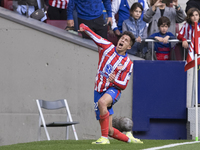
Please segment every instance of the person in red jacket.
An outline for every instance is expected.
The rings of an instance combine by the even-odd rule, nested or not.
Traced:
[[[183,46],[186,50],[189,46],[187,40],[191,40],[192,38],[193,33],[194,29],[194,22],[197,22],[199,27],[200,27],[200,11],[196,8],[191,8],[187,11],[186,24],[185,22],[178,34],[177,39],[180,39],[178,40],[182,41],[182,48]]]

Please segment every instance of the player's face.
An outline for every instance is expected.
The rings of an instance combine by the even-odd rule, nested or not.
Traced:
[[[196,11],[194,11],[192,17],[191,15],[191,20],[194,25],[194,22],[199,22],[199,13]]]
[[[163,34],[167,34],[166,33],[168,30],[168,26],[166,24],[162,24],[159,28],[161,33]]]
[[[118,53],[118,54],[123,55],[124,55],[127,49],[131,49],[131,45],[130,44],[131,40],[129,36],[127,35],[123,35],[119,40],[117,44],[116,49]]]
[[[138,6],[132,13],[133,18],[137,20],[139,19],[142,13],[142,11]]]

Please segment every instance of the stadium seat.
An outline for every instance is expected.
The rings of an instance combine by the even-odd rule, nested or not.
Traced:
[[[41,100],[37,99],[36,102],[38,107],[39,113],[39,122],[38,137],[38,141],[40,141],[41,133],[41,127],[44,127],[45,132],[48,140],[50,140],[50,137],[48,132],[47,127],[66,127],[66,139],[68,139],[68,134],[69,126],[72,126],[73,132],[76,140],[78,140],[78,138],[74,125],[79,123],[77,122],[73,122],[70,111],[68,105],[67,101],[68,100],[64,99],[53,101],[49,101]],[[66,121],[62,122],[54,122],[46,123],[44,117],[42,109],[50,110],[63,109],[65,108],[66,109],[66,113],[67,113],[66,117]],[[42,121],[42,125],[41,123]]]

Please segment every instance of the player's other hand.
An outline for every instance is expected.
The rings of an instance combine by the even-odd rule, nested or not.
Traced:
[[[84,32],[85,30],[86,25],[82,23],[81,23],[79,27],[79,31],[78,29],[79,32]]]
[[[110,75],[108,79],[109,82],[113,83],[115,79],[115,73],[114,73],[110,74]]]

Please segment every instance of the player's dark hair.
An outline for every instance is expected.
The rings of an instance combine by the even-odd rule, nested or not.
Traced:
[[[192,23],[191,18],[193,15],[193,14],[195,11],[198,12],[198,13],[200,17],[200,13],[199,9],[198,9],[194,7],[192,8],[190,8],[187,12],[186,22],[191,25]],[[200,21],[200,20],[198,21],[199,23]]]
[[[124,35],[128,35],[130,38],[130,46],[132,47],[134,45],[135,41],[135,37],[133,33],[129,31],[124,31],[121,36],[122,37]]]
[[[171,23],[168,17],[163,16],[159,18],[157,25],[159,27],[164,24],[165,26],[166,24],[169,28]]]
[[[139,2],[135,2],[137,3],[134,3],[131,7],[129,11],[131,16],[132,16],[132,12],[136,10],[138,7],[143,11],[143,7]]]

